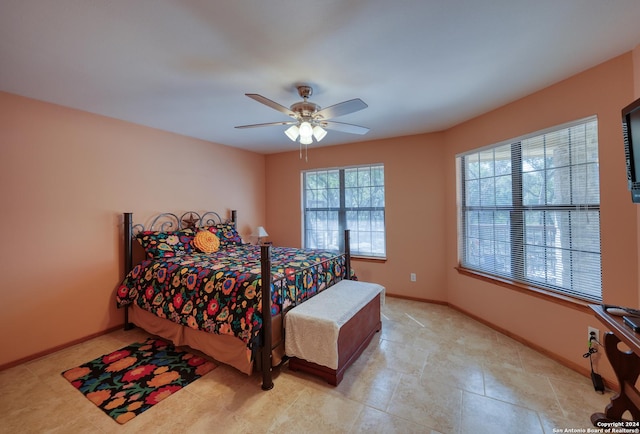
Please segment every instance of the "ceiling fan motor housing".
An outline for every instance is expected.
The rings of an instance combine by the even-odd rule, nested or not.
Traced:
[[[314,103],[305,100],[305,101],[295,103],[290,106],[290,110],[295,113],[300,117],[312,117],[316,112],[320,110],[320,106]]]

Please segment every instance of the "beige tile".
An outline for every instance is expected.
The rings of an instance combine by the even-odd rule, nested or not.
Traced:
[[[269,433],[341,433],[348,432],[354,424],[363,408],[363,404],[347,399],[332,391],[325,392],[315,388],[307,387],[302,390],[300,394],[295,397],[285,411],[281,411],[270,428]]]
[[[518,350],[508,343],[498,340],[483,345],[469,346],[466,347],[466,353],[471,359],[475,360],[485,366],[490,366],[494,368],[525,371],[522,359]]]
[[[62,387],[58,390],[52,389],[45,384],[41,384],[37,390],[21,396],[16,394],[15,404],[8,409],[2,406],[2,423],[0,431],[20,433],[40,433],[58,430],[72,425],[80,432],[96,432],[96,427],[81,415],[96,410],[100,412],[91,402],[86,399],[70,385],[71,391]],[[70,392],[74,392],[80,397],[78,401],[66,399],[75,396]]]
[[[508,336],[501,333],[496,333],[496,339],[501,346],[512,348],[510,349],[518,351],[524,348],[528,348],[527,346],[516,340]]]
[[[574,417],[566,418],[562,416],[551,415],[546,413],[539,413],[541,421],[545,434],[572,432],[576,433],[583,432],[587,432],[588,429],[596,429],[591,423],[589,419],[582,419]]]
[[[273,381],[277,384],[272,390],[266,391],[262,390],[260,381],[248,383],[236,390],[234,394],[225,399],[225,413],[233,414],[235,419],[242,422],[254,432],[265,430],[277,422],[279,416],[285,409],[289,408],[296,399],[306,393],[322,393],[307,386],[296,377],[281,375]]]
[[[361,362],[368,359],[364,356],[359,362],[348,368],[342,381],[335,390],[343,396],[350,399],[378,409],[383,410],[387,407],[400,380],[402,374],[394,370],[385,368],[377,368]]]
[[[506,433],[512,433],[543,434],[543,429],[537,413],[532,410],[476,394],[465,392],[463,396],[461,431],[463,433],[485,434]]]
[[[586,377],[556,362],[552,359],[526,346],[522,346],[518,351],[524,370],[530,373],[546,376],[550,378],[557,378],[567,381],[571,381],[579,383],[584,383]],[[588,359],[584,359],[585,367],[588,368],[589,364]]]
[[[13,411],[29,405],[30,401],[37,397],[41,387],[41,382],[39,378],[30,371],[24,365],[20,365],[0,372],[0,415],[6,415]]]
[[[458,428],[461,418],[462,390],[434,380],[407,375],[403,375],[391,401],[387,408],[388,413],[421,425],[446,433],[454,433]]]
[[[611,391],[607,391],[603,394],[596,392],[590,380],[577,381],[573,378],[566,380],[555,378],[550,378],[550,382],[562,410],[564,417],[577,424],[590,424],[590,420],[591,414],[598,412],[604,412],[605,407],[610,403],[610,399],[616,394]]]
[[[433,432],[425,426],[419,425],[401,418],[370,407],[365,407],[356,421],[350,433],[356,434],[360,433],[365,434],[391,434],[395,433],[402,434],[421,434]]]
[[[232,400],[236,395],[237,391],[248,386],[255,386],[254,382],[249,383],[250,378],[244,374],[230,367],[224,365],[220,365],[210,372],[187,386],[188,390],[202,399],[210,403],[211,408],[224,408],[228,401]],[[256,382],[260,381],[256,379]]]
[[[416,326],[407,322],[407,321],[400,317],[401,320],[390,320],[384,322],[383,327],[380,333],[381,337],[386,340],[398,342],[405,342],[408,337],[416,334]]]
[[[422,372],[421,378],[425,381],[432,381],[435,379],[438,381],[456,388],[479,394],[484,394],[484,376],[482,366],[474,359],[462,354],[442,349],[433,353],[429,356]]]
[[[532,374],[517,370],[501,367],[489,366],[485,368],[485,391],[486,396],[506,402],[542,412],[549,412],[553,414],[561,414],[561,408],[548,378],[542,375]]]
[[[251,434],[266,434],[270,428],[268,424],[262,424],[256,425],[255,420],[248,420],[239,414],[227,412],[219,414],[207,411],[202,405],[201,410],[189,424],[186,432],[192,434]]]
[[[391,369],[397,372],[419,376],[430,353],[429,348],[419,347],[409,344],[383,340],[378,347],[378,351],[371,353],[369,359],[370,367],[376,369]]]
[[[490,432],[552,433],[554,429],[589,428],[591,413],[603,411],[611,396],[610,392],[603,396],[594,392],[590,379],[448,307],[387,297],[383,312],[383,329],[346,373],[339,387],[330,386],[323,380],[304,373],[289,371],[286,365],[275,369],[274,390],[262,391],[260,375],[247,376],[230,367],[222,365],[122,426],[114,421],[88,400],[61,376],[61,372],[134,342],[143,342],[149,335],[141,329],[115,331],[31,362],[0,372],[0,433],[155,433],[162,432],[181,433],[343,433],[375,432],[472,434]]]

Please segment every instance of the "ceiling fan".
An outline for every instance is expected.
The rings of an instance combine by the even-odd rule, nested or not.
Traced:
[[[354,134],[366,134],[370,128],[341,122],[337,122],[330,119],[352,113],[368,107],[368,105],[358,98],[342,102],[323,109],[318,105],[308,100],[314,91],[310,85],[297,85],[298,95],[304,100],[294,103],[288,108],[261,95],[248,93],[245,95],[290,117],[295,120],[236,126],[238,129],[284,125],[291,125],[284,133],[294,142],[299,138],[300,144],[307,145],[311,144],[314,138],[318,141],[322,140],[327,133],[324,129],[339,131]]]

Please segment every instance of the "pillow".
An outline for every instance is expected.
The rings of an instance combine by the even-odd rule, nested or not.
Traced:
[[[181,229],[183,230],[162,232],[156,231],[143,231],[136,235],[136,238],[145,250],[148,258],[152,259],[157,258],[178,256],[188,254],[193,252],[193,248],[191,243],[195,236],[195,231],[191,229]]]
[[[223,248],[230,245],[242,245],[243,243],[241,238],[233,224],[227,223],[221,223],[211,226],[203,227],[202,230],[207,230],[215,235],[219,238],[220,242],[220,247]]]
[[[200,251],[204,253],[212,253],[218,250],[220,246],[220,241],[218,237],[210,231],[206,230],[200,230],[195,236],[192,243],[195,248]]]

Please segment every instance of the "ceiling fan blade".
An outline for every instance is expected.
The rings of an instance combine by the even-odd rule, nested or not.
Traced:
[[[273,126],[292,125],[297,123],[297,121],[284,121],[282,122],[274,122],[268,123],[254,124],[238,126],[234,127],[239,129],[252,128],[260,127]]]
[[[251,94],[247,93],[245,95],[257,101],[274,109],[283,113],[288,116],[292,117],[296,117],[295,113],[288,108],[284,106],[265,97],[258,94]]]
[[[323,121],[319,124],[325,128],[331,130],[339,131],[352,134],[358,134],[362,135],[367,133],[369,130],[369,128],[351,124],[333,121]]]
[[[346,101],[330,106],[319,111],[313,116],[316,117],[320,116],[324,119],[330,119],[336,117],[342,116],[348,114],[367,108],[368,105],[358,98]]]

